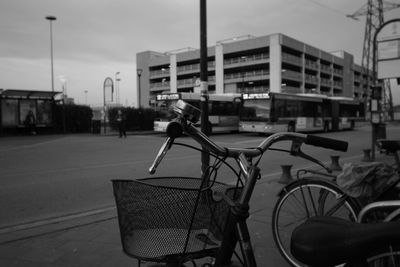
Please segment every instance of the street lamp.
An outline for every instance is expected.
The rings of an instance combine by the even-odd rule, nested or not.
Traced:
[[[141,84],[140,81],[141,83],[140,79],[143,71],[143,69],[139,69],[141,68],[137,69],[138,83],[138,106],[140,109],[141,105]]]
[[[117,77],[120,73],[121,72],[117,72],[115,73],[115,77],[116,93],[116,104],[118,105],[120,101],[119,86],[119,81],[120,81],[122,80],[118,77]]]
[[[88,90],[86,90],[84,91],[85,95],[85,105],[87,105],[87,96]]]
[[[52,28],[52,21],[55,21],[56,19],[56,17],[54,16],[48,16],[44,17],[50,22],[50,35],[51,53],[51,80],[52,90],[54,93],[54,79],[53,62],[53,45]]]

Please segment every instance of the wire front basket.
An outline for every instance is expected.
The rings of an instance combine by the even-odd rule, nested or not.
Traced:
[[[121,239],[124,252],[128,255],[141,260],[160,262],[178,262],[188,258],[193,259],[215,254],[222,240],[222,232],[229,215],[229,205],[224,201],[215,201],[213,197],[213,191],[222,191],[233,200],[239,195],[240,189],[220,183],[215,182],[212,186],[202,187],[202,180],[197,178],[177,177],[161,177],[136,180],[113,180],[114,197],[116,202]]]

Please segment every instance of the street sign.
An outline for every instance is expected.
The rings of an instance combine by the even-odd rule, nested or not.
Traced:
[[[396,20],[389,22],[380,30],[379,35],[377,41],[377,78],[379,79],[396,78],[400,77],[400,21]]]

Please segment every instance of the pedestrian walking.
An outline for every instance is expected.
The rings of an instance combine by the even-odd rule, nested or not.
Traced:
[[[122,110],[118,110],[117,119],[118,126],[119,132],[119,138],[122,138],[122,136],[127,137],[126,135],[126,131],[125,127],[126,121],[125,115],[123,114]]]
[[[25,119],[25,123],[27,126],[29,130],[30,134],[35,135],[36,135],[36,119],[34,115],[32,110],[29,110],[28,114],[27,114]]]

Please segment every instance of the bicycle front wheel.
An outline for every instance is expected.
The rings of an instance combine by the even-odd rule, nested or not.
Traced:
[[[305,266],[296,260],[292,255],[290,251],[290,243],[292,232],[296,227],[304,222],[309,218],[315,216],[333,216],[342,218],[356,222],[357,215],[360,209],[358,202],[344,193],[336,184],[323,178],[307,178],[299,180],[285,187],[281,192],[274,208],[272,220],[272,227],[274,240],[277,247],[282,256],[293,266]]]
[[[368,258],[368,266],[371,267],[395,267],[400,266],[400,249],[399,245],[394,247],[389,247],[385,249],[381,249],[380,251],[376,251],[372,256]]]

